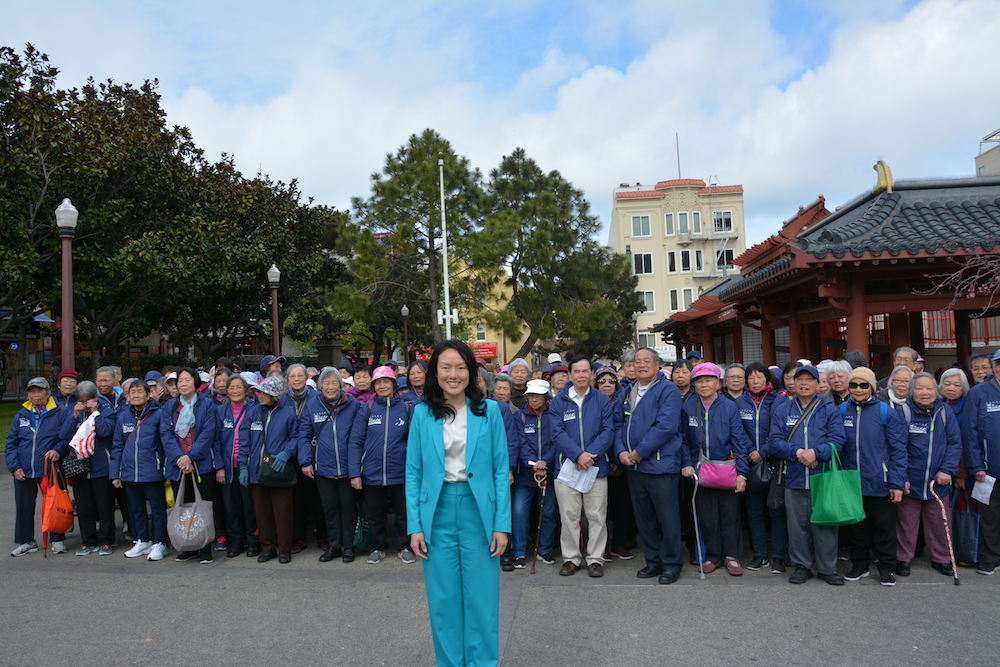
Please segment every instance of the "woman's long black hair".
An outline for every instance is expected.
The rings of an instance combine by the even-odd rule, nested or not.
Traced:
[[[423,399],[436,419],[443,420],[447,417],[454,417],[455,413],[454,409],[446,403],[446,399],[437,377],[438,359],[443,352],[449,349],[457,351],[467,366],[469,377],[468,385],[465,390],[465,394],[470,403],[470,408],[473,414],[480,417],[485,416],[486,408],[484,397],[477,385],[476,378],[478,367],[475,357],[470,347],[462,341],[453,339],[443,341],[436,346],[428,364]]]

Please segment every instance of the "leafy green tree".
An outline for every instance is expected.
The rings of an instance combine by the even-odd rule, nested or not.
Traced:
[[[645,310],[635,289],[637,281],[622,258],[597,245],[591,238],[600,227],[581,191],[574,188],[556,170],[546,173],[519,147],[491,172],[487,186],[490,211],[481,230],[467,241],[478,286],[471,291],[479,296],[501,284],[510,297],[504,309],[488,309],[486,301],[480,301],[480,309],[487,322],[517,342],[522,321],[530,332],[514,356],[525,357],[538,340],[561,338],[570,351],[615,357],[631,340],[631,312]]]

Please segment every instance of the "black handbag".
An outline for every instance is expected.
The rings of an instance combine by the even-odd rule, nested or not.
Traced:
[[[785,463],[782,461],[776,471],[771,477],[766,503],[769,508],[776,511],[784,509],[784,491]]]
[[[260,468],[258,474],[258,483],[262,485],[274,488],[288,488],[294,485],[297,480],[296,470],[291,460],[287,461],[285,466],[280,473],[273,470],[272,466],[276,456],[265,451],[262,454]]]
[[[764,460],[751,466],[747,479],[746,493],[761,493],[769,490],[772,477],[773,477],[773,469],[771,465],[768,461]]]
[[[90,473],[91,466],[89,458],[81,458],[75,451],[71,451],[69,454],[61,459],[64,478],[72,479],[84,476]]]

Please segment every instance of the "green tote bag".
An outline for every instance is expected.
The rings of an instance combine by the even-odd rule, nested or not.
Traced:
[[[811,501],[812,507],[811,522],[816,525],[835,526],[855,524],[865,519],[862,496],[860,470],[843,470],[836,447],[831,446],[832,456],[829,470],[810,477]]]

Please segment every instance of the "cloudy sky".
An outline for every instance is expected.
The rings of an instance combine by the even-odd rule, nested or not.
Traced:
[[[367,196],[370,176],[412,134],[433,127],[485,173],[519,145],[545,169],[557,169],[585,193],[606,227],[612,209],[612,189],[620,183],[650,183],[678,176],[673,136],[679,134],[683,177],[744,185],[750,244],[762,240],[799,207],[823,193],[831,207],[844,203],[875,184],[874,161],[885,159],[898,179],[972,175],[981,137],[1000,127],[1000,88],[996,81],[1000,52],[1000,0],[855,1],[495,2],[169,1],[148,2],[0,0],[0,44],[20,48],[30,41],[62,70],[61,86],[79,86],[89,76],[129,83],[157,77],[170,122],[188,126],[210,157],[231,153],[245,174],[261,170],[280,180],[299,179],[303,193],[319,202],[347,209],[351,195]]]

